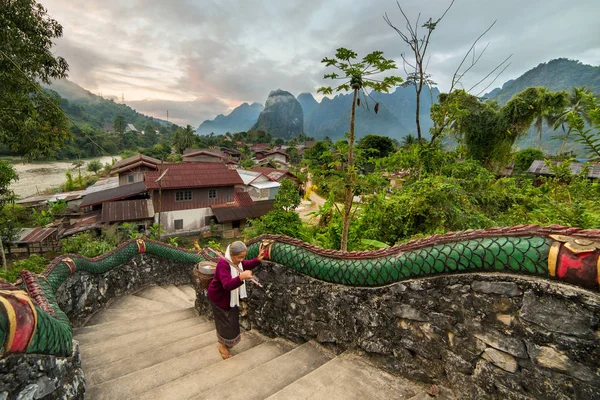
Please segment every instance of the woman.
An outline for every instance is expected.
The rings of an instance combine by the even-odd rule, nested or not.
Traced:
[[[239,314],[239,299],[247,297],[245,281],[252,278],[252,269],[258,266],[263,258],[262,254],[251,260],[244,260],[248,249],[242,241],[236,241],[228,246],[224,258],[220,258],[217,264],[214,276],[208,288],[208,297],[211,302],[214,315],[220,354],[224,360],[232,356],[229,349],[239,343],[240,339]],[[234,266],[243,271],[240,274]]]

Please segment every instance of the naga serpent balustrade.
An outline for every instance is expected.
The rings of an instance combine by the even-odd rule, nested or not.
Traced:
[[[267,259],[317,279],[343,285],[370,287],[383,286],[404,280],[441,274],[479,272],[495,272],[533,275],[570,283],[599,292],[600,274],[600,229],[587,230],[557,226],[542,227],[531,225],[513,227],[494,228],[437,235],[377,251],[349,252],[322,249],[285,236],[263,235],[249,241],[247,257],[252,258],[264,251]],[[220,253],[209,248],[196,252],[186,250],[148,239],[138,239],[126,242],[114,250],[99,257],[90,259],[77,255],[62,255],[53,260],[47,269],[39,275],[26,271],[21,271],[21,276],[13,285],[0,280],[0,341],[3,355],[10,353],[32,353],[68,356],[72,353],[72,327],[66,314],[59,308],[55,293],[74,271],[85,271],[92,274],[103,274],[129,261],[138,254],[147,253],[182,263],[194,264],[203,261],[216,261]],[[269,283],[265,282],[267,291]]]

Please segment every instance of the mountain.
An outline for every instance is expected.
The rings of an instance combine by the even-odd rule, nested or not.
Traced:
[[[252,128],[254,130],[262,130],[274,137],[286,139],[290,139],[304,132],[304,115],[302,107],[298,101],[291,93],[278,89],[270,93],[265,104],[265,108],[260,114],[256,123]]]
[[[504,104],[516,94],[529,87],[536,86],[540,86],[545,87],[553,91],[565,90],[569,91],[576,86],[584,86],[596,94],[600,94],[600,66],[595,66],[587,65],[575,60],[570,60],[565,58],[553,59],[547,63],[542,63],[528,71],[516,79],[510,80],[503,85],[501,89],[497,88],[485,95],[486,98],[497,101],[500,104]]]
[[[310,93],[302,93],[296,97],[302,108],[304,115],[304,124],[305,130],[308,125],[308,116],[319,104]]]
[[[135,125],[138,130],[142,130],[149,124],[154,125],[170,125],[167,121],[144,115],[124,104],[115,103],[112,99],[107,99],[96,95],[88,91],[76,84],[66,79],[54,81],[51,86],[45,86],[45,90],[53,91],[58,94],[61,98],[60,106],[74,123],[78,125],[86,124],[93,128],[103,128],[105,124],[112,124],[114,120],[118,115],[122,115],[127,123]]]
[[[254,103],[250,105],[247,103],[243,103],[226,116],[220,113],[214,120],[205,120],[199,127],[196,132],[198,134],[208,134],[212,133],[217,134],[223,134],[228,132],[233,133],[247,131],[256,123],[259,115],[264,108],[260,103]]]

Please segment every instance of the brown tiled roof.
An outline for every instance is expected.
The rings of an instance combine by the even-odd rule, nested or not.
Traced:
[[[85,196],[79,208],[82,208],[97,205],[106,202],[124,199],[138,195],[146,192],[145,182],[137,182],[135,183],[92,193]]]
[[[137,155],[121,160],[115,163],[110,171],[114,171],[120,169],[131,164],[141,161],[151,164],[155,165],[159,165],[162,161],[149,156],[138,154]]]
[[[100,222],[106,223],[107,222],[113,222],[132,221],[153,218],[154,216],[154,208],[151,200],[147,199],[143,199],[141,200],[133,200],[103,203],[102,210],[102,216]]]
[[[258,218],[266,214],[273,209],[274,200],[268,200],[262,201],[255,202],[251,205],[243,206],[238,206],[237,204],[229,205],[221,205],[211,206],[213,212],[216,218],[219,223],[234,221],[240,221],[245,219]]]
[[[37,243],[41,242],[50,236],[58,230],[55,228],[45,228],[37,227],[30,230],[25,231],[23,236],[14,243]]]
[[[169,170],[161,180],[163,189],[197,188],[202,187],[216,187],[231,186],[244,183],[235,169],[229,169],[227,165],[223,163],[183,163],[181,164],[171,164],[163,166],[163,171]],[[156,180],[160,175],[159,171],[145,172],[145,184],[147,189],[152,190],[157,190],[159,186]]]

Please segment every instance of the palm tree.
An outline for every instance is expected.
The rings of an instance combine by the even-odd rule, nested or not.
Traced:
[[[553,129],[555,130],[560,126],[565,134],[563,141],[559,149],[558,154],[562,154],[565,145],[573,128],[573,127],[568,124],[569,115],[580,115],[585,121],[589,123],[589,119],[585,110],[585,104],[584,102],[585,96],[588,92],[585,87],[573,87],[567,98],[567,105],[560,113],[555,116],[553,123]],[[565,133],[565,126],[568,126],[568,128]]]
[[[565,106],[567,96],[566,92],[551,92],[541,86],[537,91],[537,98],[532,106],[534,107],[534,113],[535,117],[534,126],[537,132],[538,144],[537,148],[541,150],[542,130],[544,121],[550,126],[554,121],[557,113],[559,113]]]

